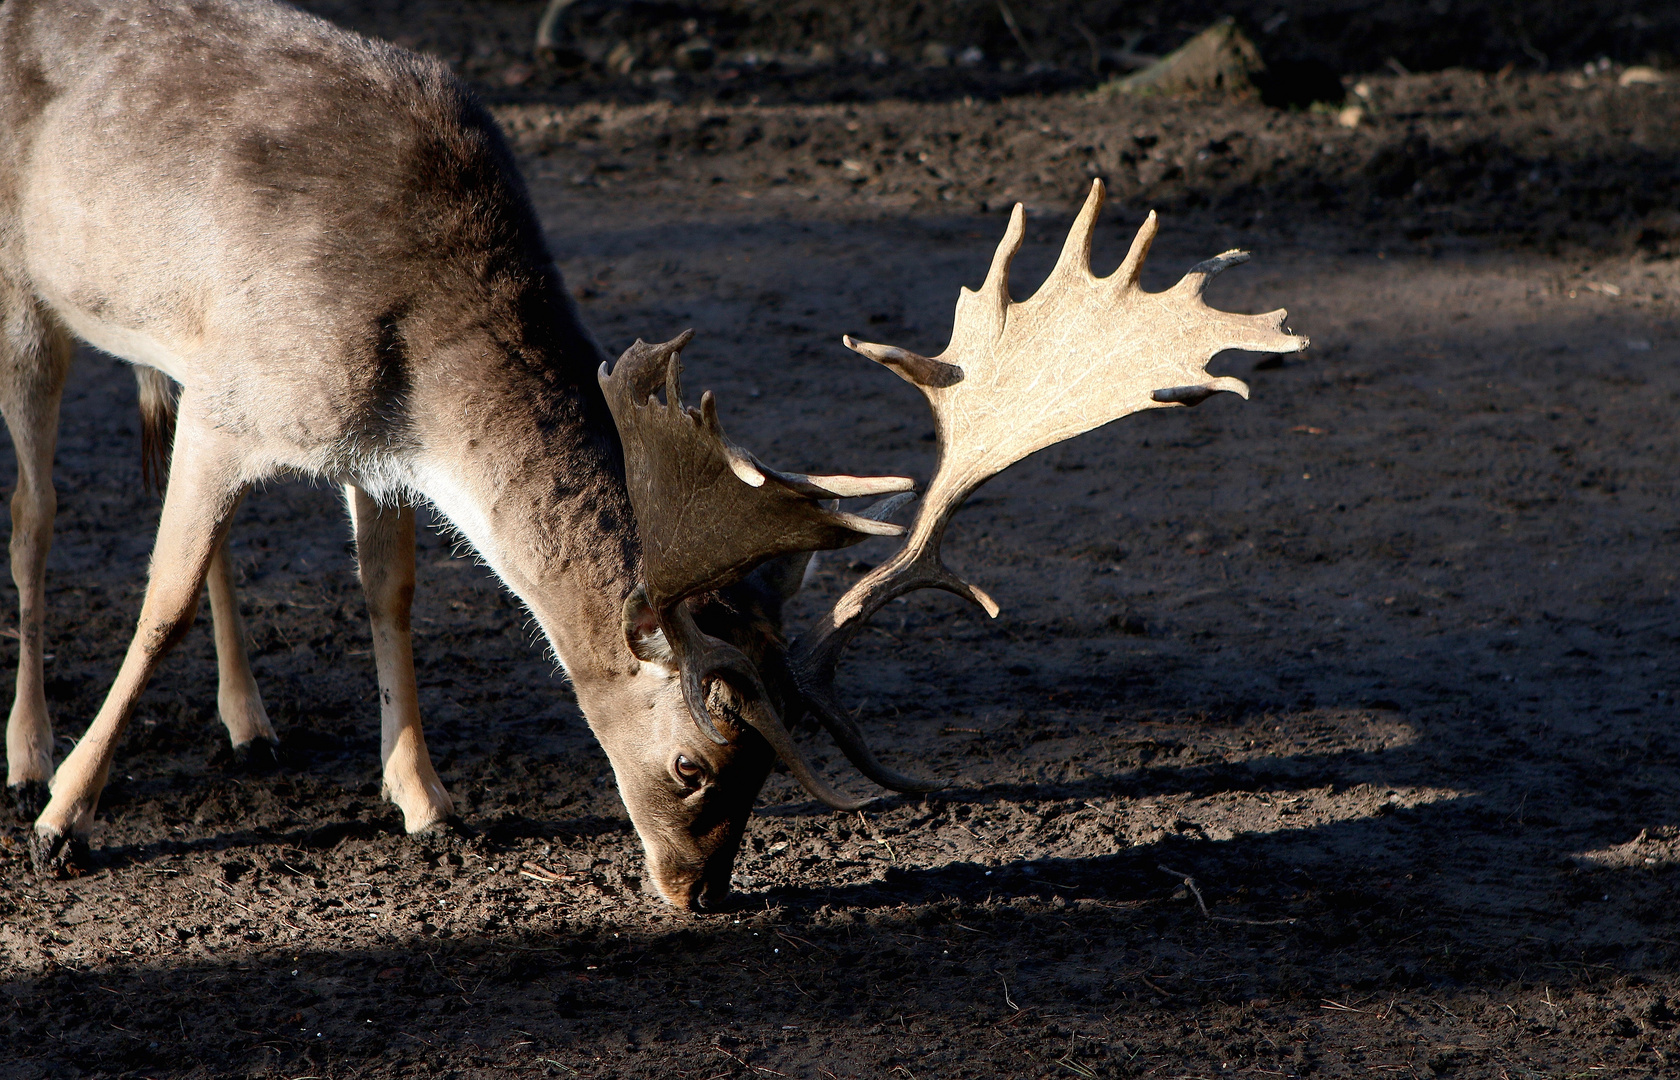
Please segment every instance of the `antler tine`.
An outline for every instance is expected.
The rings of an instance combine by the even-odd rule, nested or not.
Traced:
[[[1116,291],[1130,290],[1136,286],[1144,262],[1158,232],[1159,225],[1157,213],[1151,210],[1135,236],[1125,258],[1109,280],[1113,281]]]
[[[873,797],[850,799],[838,793],[824,781],[808,764],[773,709],[763,699],[750,704],[743,717],[763,735],[803,788],[820,801],[834,809],[848,812],[863,809],[876,801]]]
[[[1003,237],[996,250],[986,278],[977,294],[965,287],[960,290],[958,305],[959,314],[966,307],[974,308],[974,317],[984,320],[988,325],[995,320],[999,327],[1010,305],[1009,278],[1011,266],[1024,241],[1024,207],[1018,204],[1013,209]]]
[[[1277,348],[1279,342],[1289,342],[1295,350],[1307,348],[1308,338],[1291,336],[1282,329],[1288,313],[1283,309],[1259,315],[1245,315],[1220,311],[1207,306],[1201,299],[1209,282],[1228,268],[1250,261],[1251,255],[1244,250],[1232,249],[1192,267],[1166,295],[1191,308],[1204,321],[1217,324],[1220,329],[1220,347],[1226,349],[1243,349],[1253,351],[1291,351]],[[1246,399],[1246,385],[1240,392]],[[1236,379],[1227,381],[1241,385]]]
[[[1208,376],[1205,363],[1225,348],[1288,353],[1305,347],[1307,341],[1282,331],[1283,312],[1252,316],[1216,311],[1200,300],[1207,278],[1247,256],[1231,252],[1196,267],[1171,291],[1153,295],[1136,287],[1140,271],[1158,230],[1157,215],[1149,213],[1121,265],[1100,289],[1089,270],[1091,238],[1105,192],[1096,180],[1044,285],[1030,299],[1015,304],[1008,297],[1008,269],[1024,238],[1023,208],[1016,206],[982,288],[959,296],[950,344],[938,357],[928,358],[900,349],[844,339],[847,346],[893,369],[922,389],[935,416],[940,460],[902,550],[854,585],[793,647],[790,664],[809,707],[852,760],[876,781],[901,790],[925,790],[930,786],[881,768],[834,697],[833,680],[840,653],[862,624],[887,601],[919,588],[940,588],[968,598],[995,616],[999,608],[988,595],[949,572],[938,553],[948,521],[967,496],[985,480],[1037,450],[1143,409],[1196,403],[1221,390],[1247,396],[1247,386],[1233,378]],[[952,368],[956,377],[926,378]]]
[[[1073,224],[1056,263],[1041,290],[1065,285],[1065,279],[1092,281],[1090,268],[1093,231],[1105,199],[1104,186],[1100,179],[1093,181],[1089,194]]]
[[[842,340],[845,346],[892,370],[906,381],[921,387],[940,388],[952,385],[963,377],[960,368],[900,348],[859,341],[843,334]]]
[[[639,339],[621,358],[613,376],[627,380],[630,395],[638,402],[644,402],[663,386],[669,395],[673,390],[680,396],[680,353],[694,337],[694,330],[688,329],[669,341],[651,345]]]
[[[806,791],[835,810],[854,811],[875,801],[871,798],[852,800],[838,793],[812,769],[778,715],[752,662],[735,648],[699,631],[686,604],[677,604],[673,610],[672,626],[667,631],[667,640],[681,660],[679,675],[683,694],[691,714],[704,733],[721,745],[728,742],[712,721],[706,699],[710,681],[727,673],[738,677],[730,683],[743,700],[739,716],[762,735]]]
[[[1199,297],[1205,290],[1207,284],[1211,279],[1230,267],[1251,261],[1251,253],[1238,249],[1231,249],[1192,267],[1174,286],[1173,292],[1186,292]]]
[[[828,732],[845,755],[867,778],[885,788],[904,793],[924,793],[940,789],[946,785],[939,782],[921,780],[890,768],[878,760],[855,722],[831,697],[823,693],[814,695],[802,693],[808,709]]]

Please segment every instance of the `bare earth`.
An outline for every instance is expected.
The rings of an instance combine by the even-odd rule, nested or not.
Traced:
[[[673,913],[643,890],[640,851],[599,752],[519,608],[446,536],[422,532],[416,648],[429,741],[475,836],[412,841],[379,795],[375,677],[341,506],[333,492],[287,484],[252,493],[233,537],[258,677],[286,744],[286,767],[268,776],[233,772],[216,715],[210,635],[192,635],[149,690],[101,809],[96,867],[76,879],[36,879],[14,822],[0,836],[0,1076],[1127,1077],[1680,1076],[1680,621],[1674,556],[1680,539],[1680,271],[1672,255],[1680,90],[1561,76],[1374,76],[1362,125],[1256,105],[1049,98],[868,104],[508,103],[500,107],[573,290],[609,348],[696,327],[688,383],[717,390],[731,434],[780,467],[930,472],[932,423],[914,390],[838,346],[841,332],[931,352],[942,347],[958,285],[978,285],[1012,200],[1032,211],[1015,295],[1044,277],[1089,175],[1112,183],[1095,261],[1111,269],[1148,206],[1166,211],[1145,284],[1162,289],[1192,263],[1234,245],[1256,252],[1209,299],[1235,311],[1285,307],[1314,348],[1276,367],[1228,353],[1213,368],[1249,380],[1254,396],[1137,416],[1032,458],[985,487],[955,522],[946,558],[1004,605],[995,623],[940,593],[894,605],[850,653],[841,681],[893,765],[950,778],[948,790],[837,816],[773,775],[738,867],[739,911],[706,917]],[[111,358],[84,353],[64,411],[47,688],[66,747],[97,708],[136,616],[157,500],[141,491],[132,381]],[[824,561],[800,621],[889,550],[865,545]],[[861,791],[839,755],[809,736],[832,779]]]

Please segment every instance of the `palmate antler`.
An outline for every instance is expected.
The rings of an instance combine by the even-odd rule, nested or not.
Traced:
[[[1284,353],[1306,348],[1307,340],[1283,331],[1284,311],[1251,316],[1213,310],[1200,299],[1209,278],[1249,257],[1234,250],[1194,267],[1170,291],[1154,294],[1140,290],[1137,277],[1159,226],[1151,212],[1118,270],[1101,279],[1089,271],[1091,236],[1105,195],[1097,180],[1048,279],[1032,298],[1016,303],[1009,296],[1008,271],[1024,237],[1024,211],[1017,205],[981,290],[961,290],[949,347],[936,358],[845,338],[847,346],[888,367],[923,391],[935,416],[940,461],[902,550],[854,585],[792,649],[790,663],[806,707],[864,775],[895,791],[927,791],[936,787],[882,766],[836,697],[832,683],[840,654],[856,631],[886,602],[919,588],[941,588],[971,600],[995,617],[999,608],[984,592],[952,574],[938,552],[949,518],[976,487],[1023,456],[1143,409],[1197,404],[1219,391],[1248,395],[1241,380],[1207,375],[1206,364],[1224,349]],[[603,384],[625,440],[633,501],[650,559],[648,595],[665,623],[658,596],[666,597],[677,638],[695,659],[682,673],[696,723],[716,734],[704,706],[704,680],[733,674],[763,701],[757,674],[739,653],[697,632],[679,600],[742,576],[757,564],[783,552],[835,547],[890,531],[881,522],[825,511],[816,500],[842,494],[879,494],[908,488],[901,478],[782,477],[724,440],[708,393],[699,413],[681,414],[671,374],[662,428],[622,404],[633,397],[645,400],[654,388],[645,356],[676,354],[689,336],[663,346],[636,345]],[[856,805],[808,782],[809,768],[782,755],[808,790],[834,805]],[[754,502],[755,518],[741,513],[742,486],[774,496]],[[669,415],[692,417],[688,427],[673,427]],[[679,564],[696,568],[685,575],[671,571]],[[656,587],[654,575],[673,573]]]
[[[891,369],[923,391],[935,416],[940,460],[903,549],[853,586],[821,621],[798,640],[790,659],[808,706],[854,762],[871,756],[859,730],[834,698],[833,679],[839,656],[855,632],[886,602],[919,588],[941,588],[971,600],[995,617],[999,607],[986,593],[954,576],[941,562],[939,548],[947,523],[969,494],[983,482],[1033,452],[1144,409],[1197,404],[1220,390],[1248,396],[1248,386],[1234,378],[1208,376],[1205,364],[1227,348],[1282,353],[1306,348],[1307,340],[1282,331],[1286,311],[1248,317],[1207,307],[1200,298],[1209,278],[1249,257],[1233,250],[1192,268],[1170,291],[1152,295],[1137,286],[1140,272],[1159,225],[1151,211],[1116,272],[1099,279],[1090,270],[1091,236],[1105,196],[1100,179],[1093,187],[1048,278],[1032,298],[1018,303],[1010,300],[1008,274],[1024,237],[1024,211],[1017,205],[980,291],[961,290],[949,346],[936,358],[921,357],[903,350],[845,339],[847,346]],[[871,777],[895,790],[929,790],[929,786],[901,777]]]

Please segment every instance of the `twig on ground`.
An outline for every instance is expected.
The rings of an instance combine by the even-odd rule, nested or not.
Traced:
[[[1261,926],[1293,924],[1299,920],[1293,917],[1271,920],[1259,920],[1230,916],[1224,916],[1212,914],[1205,903],[1201,892],[1194,878],[1189,874],[1158,864],[1158,869],[1167,874],[1180,878],[1195,900],[1202,914],[1211,920],[1243,925]]]
[[[1158,869],[1172,876],[1180,878],[1194,898],[1202,913],[1209,918],[1213,917],[1206,906],[1201,893],[1193,877],[1183,872],[1158,864]]]
[[[719,1045],[714,1045],[712,1049],[740,1065],[755,1072],[777,1076],[786,1077],[788,1074],[764,1067],[753,1065]]]
[[[998,973],[1002,982],[1004,998],[1006,1002],[1012,1010],[1019,1012],[1020,1008],[1012,999],[1010,995],[1006,979],[1000,970],[994,969],[995,973]]]
[[[1100,78],[1101,51],[1099,41],[1095,34],[1078,18],[1072,20],[1072,25],[1085,39],[1090,49],[1091,55],[1091,69],[1093,78]]]
[[[1092,1080],[1096,1077],[1097,1073],[1087,1066],[1074,1061],[1070,1058],[1071,1050],[1058,1059],[1054,1059],[1054,1063],[1061,1065],[1078,1076]]]
[[[797,945],[804,945],[820,952],[828,953],[828,950],[806,939],[784,933],[780,931],[775,931],[776,935],[786,940]]]
[[[521,876],[550,885],[565,884],[568,879],[548,869],[530,861],[523,861],[520,872]]]
[[[888,851],[891,861],[896,862],[900,861],[895,850],[889,841],[877,836],[860,809],[857,815],[866,833],[874,843],[881,845]]]

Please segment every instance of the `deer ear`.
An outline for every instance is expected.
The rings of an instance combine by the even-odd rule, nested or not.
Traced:
[[[674,672],[678,666],[655,611],[648,601],[645,586],[638,585],[626,599],[622,611],[622,628],[628,648],[639,660],[660,666]]]
[[[790,599],[804,586],[815,563],[816,553],[811,551],[793,552],[770,559],[755,569],[751,575],[783,601]]]

